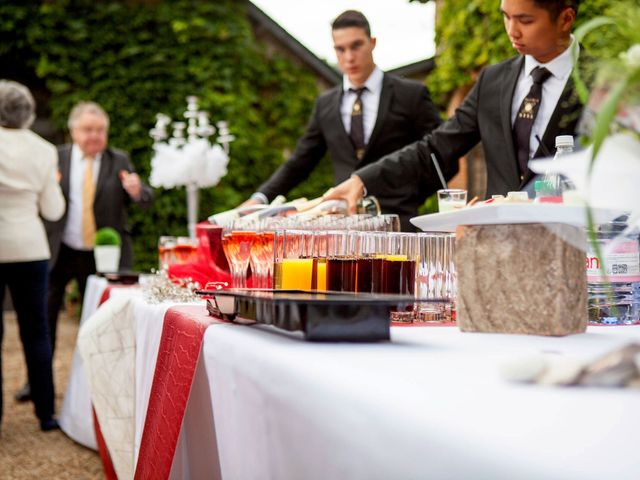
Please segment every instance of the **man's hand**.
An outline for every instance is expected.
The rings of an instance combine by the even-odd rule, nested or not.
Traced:
[[[355,214],[356,210],[356,206],[359,201],[364,195],[365,188],[361,179],[357,175],[353,175],[348,179],[335,187],[328,190],[323,196],[323,200],[336,199],[345,199],[348,204],[348,209],[350,214]]]
[[[140,199],[141,193],[141,181],[139,176],[135,173],[130,173],[125,170],[121,170],[119,173],[120,180],[125,191],[129,194],[132,199],[136,201]]]

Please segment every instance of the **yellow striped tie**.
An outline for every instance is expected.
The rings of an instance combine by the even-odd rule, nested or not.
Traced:
[[[95,192],[95,185],[93,179],[93,170],[94,158],[90,156],[85,156],[86,161],[82,195],[82,233],[83,241],[86,247],[90,248],[94,246],[96,230],[96,227],[93,207]]]

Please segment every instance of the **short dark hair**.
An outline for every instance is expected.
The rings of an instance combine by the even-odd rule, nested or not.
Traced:
[[[347,10],[340,14],[332,23],[332,30],[336,30],[346,28],[353,27],[362,28],[369,38],[371,35],[370,26],[368,21],[362,12],[354,10]]]
[[[577,16],[580,0],[534,0],[534,3],[539,7],[544,9],[548,11],[552,20],[556,20],[564,9],[569,8],[573,9]]]

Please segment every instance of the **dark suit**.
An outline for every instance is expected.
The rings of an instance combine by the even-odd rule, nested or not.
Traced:
[[[102,153],[94,200],[94,214],[97,228],[110,227],[118,231],[122,239],[120,269],[131,269],[133,265],[133,253],[131,237],[127,222],[127,207],[132,200],[124,189],[119,175],[120,171],[135,172],[127,154],[117,149],[108,148]],[[63,302],[65,286],[73,278],[77,279],[81,296],[83,295],[88,275],[96,272],[92,251],[83,251],[75,250],[63,244],[62,239],[68,213],[66,209],[63,216],[58,222],[45,222],[51,252],[48,307],[52,343],[55,347],[55,336],[58,312]],[[68,207],[69,193],[70,189],[71,145],[58,146],[59,168],[61,176],[60,184]],[[143,208],[150,206],[153,200],[152,188],[142,184],[140,199],[135,202]]]
[[[266,195],[269,201],[279,194],[285,194],[295,186],[306,179],[328,150],[332,161],[335,185],[350,177],[353,171],[421,138],[442,122],[426,87],[419,83],[384,73],[377,118],[362,160],[357,160],[354,147],[343,124],[340,110],[343,91],[342,85],[325,92],[317,99],[305,132],[299,141],[293,154],[258,190]],[[404,228],[409,227],[408,219],[416,215],[417,209],[427,198],[420,192],[408,192],[400,188],[378,196],[384,213],[399,213]]]
[[[477,82],[455,114],[436,130],[419,141],[382,159],[378,162],[355,172],[360,177],[371,194],[382,195],[401,187],[428,195],[440,188],[431,159],[431,153],[435,154],[441,163],[446,176],[450,178],[457,172],[457,160],[482,140],[485,153],[487,170],[487,196],[522,189],[533,176],[530,171],[524,172],[519,171],[512,131],[511,116],[512,100],[520,71],[523,67],[525,57],[520,56],[486,67],[481,73]],[[582,107],[573,88],[573,82],[570,77],[550,119],[542,140],[547,152],[555,151],[555,136],[560,135],[574,135]],[[535,157],[543,156],[544,148],[539,147]]]

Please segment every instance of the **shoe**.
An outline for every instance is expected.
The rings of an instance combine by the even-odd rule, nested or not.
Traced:
[[[14,397],[17,402],[26,402],[32,400],[30,386],[28,382],[24,386],[17,391]]]
[[[41,421],[40,426],[41,430],[45,432],[48,431],[56,430],[60,429],[59,423],[58,423],[56,419],[52,418],[47,420]]]

